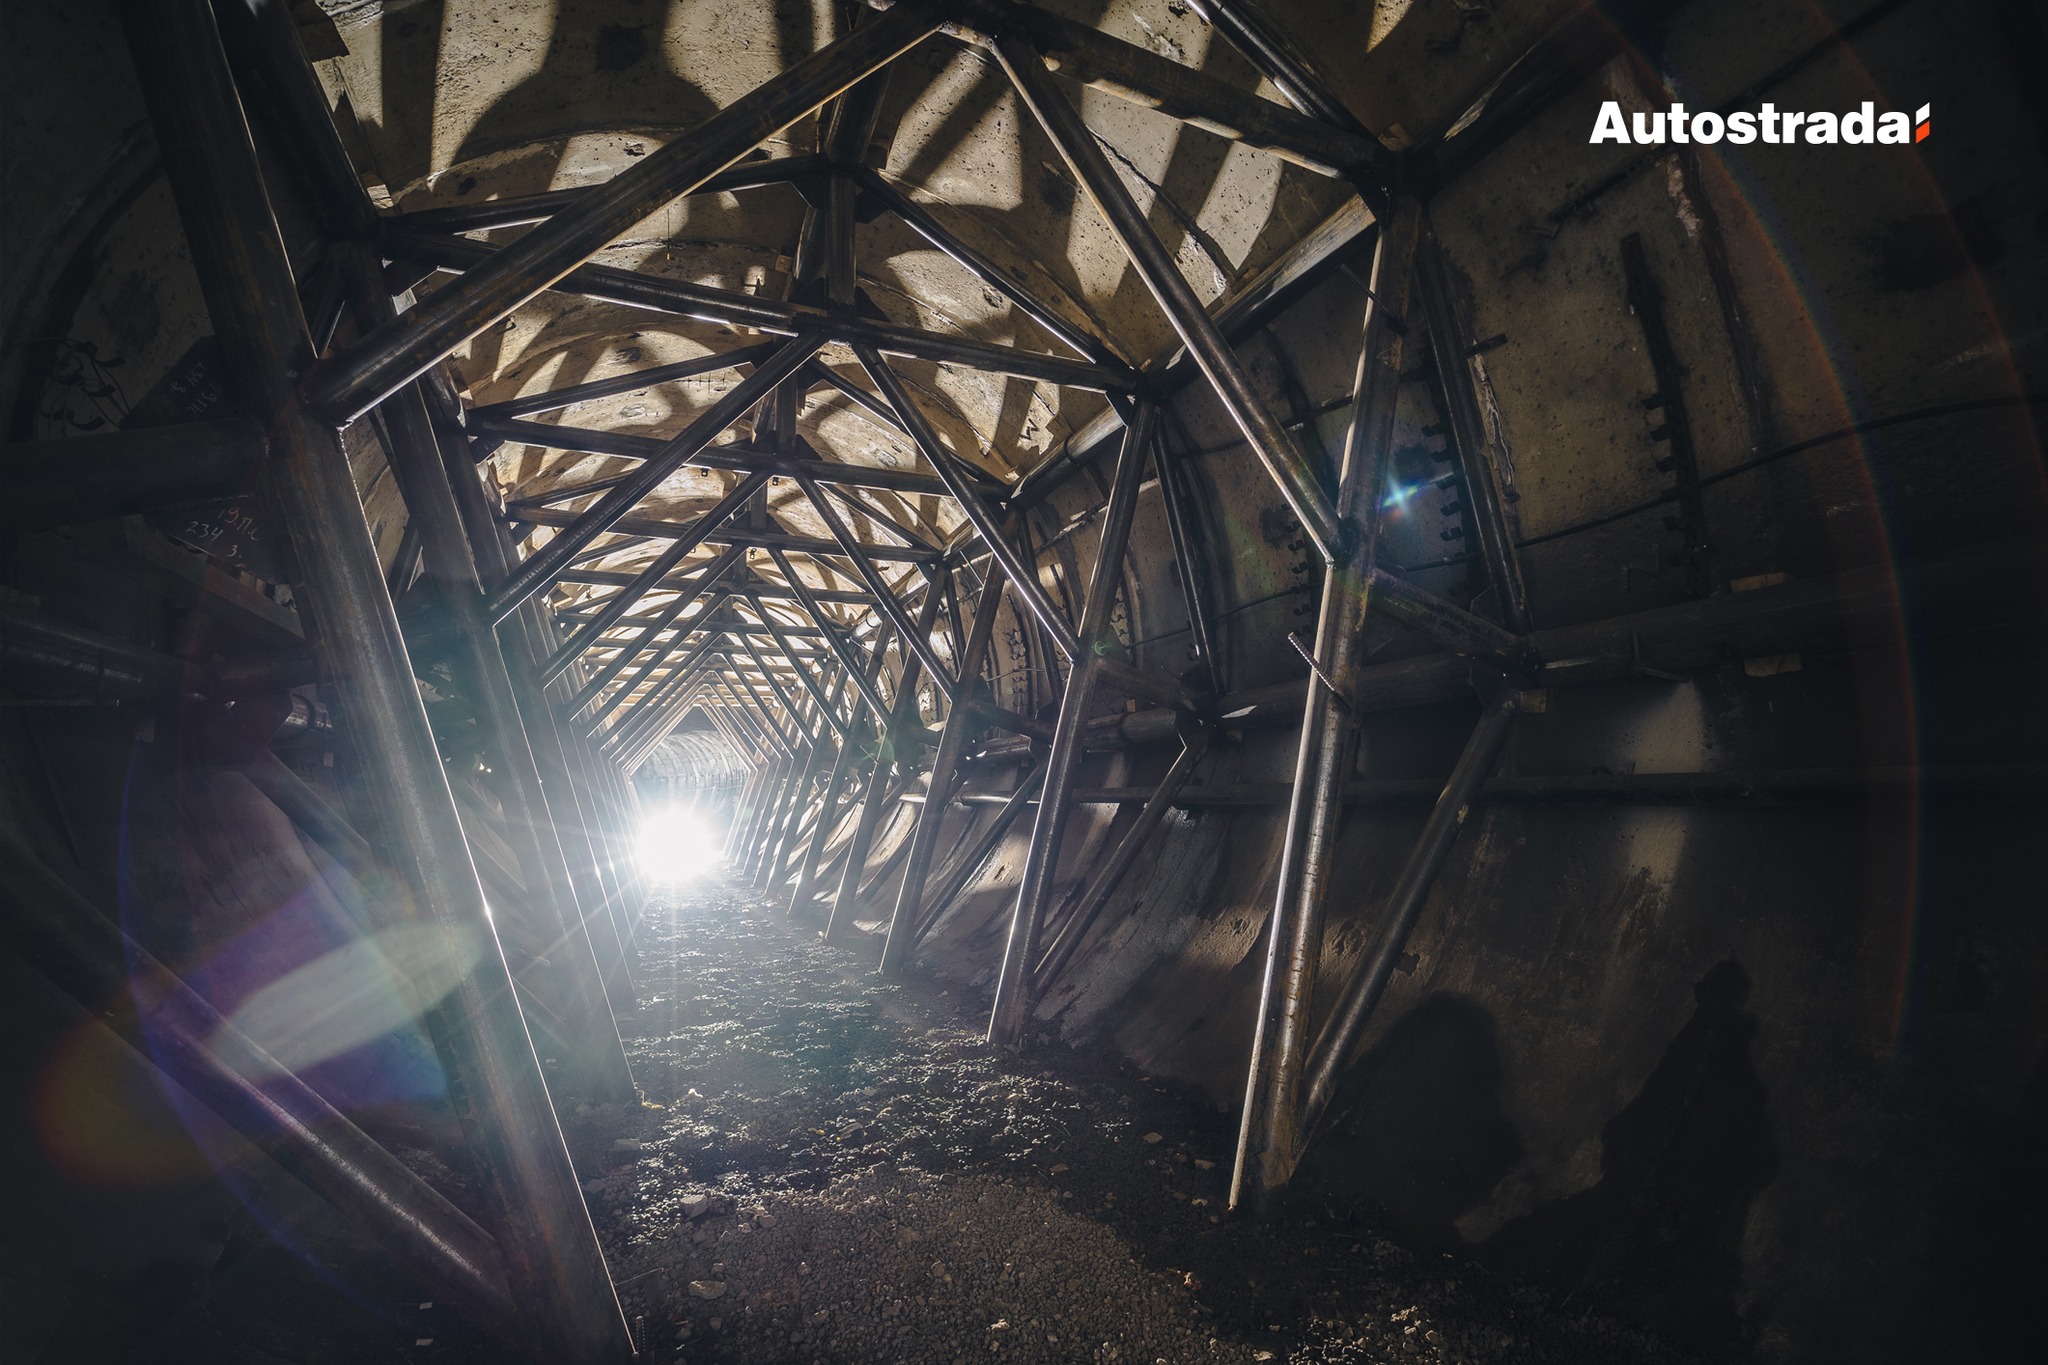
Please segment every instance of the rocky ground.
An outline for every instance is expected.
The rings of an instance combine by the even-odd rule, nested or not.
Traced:
[[[648,1109],[585,1108],[563,1116],[587,1189],[645,1357],[655,1361],[786,1362],[1109,1361],[1132,1362],[1656,1362],[1682,1359],[1637,1332],[1501,1280],[1455,1258],[1411,1256],[1336,1209],[1265,1225],[1223,1218],[1231,1138],[1221,1114],[1104,1060],[1050,1047],[1005,1065],[979,1041],[988,1003],[928,981],[880,982],[860,953],[837,950],[745,896],[711,887],[663,899],[642,927],[641,1009],[630,1048]]]

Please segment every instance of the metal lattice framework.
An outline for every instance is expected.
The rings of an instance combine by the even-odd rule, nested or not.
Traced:
[[[390,891],[389,913],[472,945],[479,968],[427,1016],[485,1185],[482,1222],[461,1213],[311,1094],[273,1083],[199,1000],[171,993],[157,1020],[181,1079],[362,1223],[394,1256],[551,1361],[625,1361],[633,1349],[528,1036],[545,1028],[571,1056],[582,1094],[634,1096],[612,1012],[631,1008],[630,936],[643,894],[620,851],[630,776],[694,717],[750,762],[729,845],[737,873],[842,939],[887,874],[868,857],[884,817],[925,783],[887,926],[881,970],[898,972],[1018,817],[1033,812],[988,1034],[1011,1049],[1205,759],[1221,724],[1300,726],[1272,916],[1231,1201],[1251,1203],[1285,1185],[1331,1098],[1470,806],[1487,782],[1527,689],[1701,666],[1733,638],[1789,640],[1889,606],[1887,585],[1851,576],[1562,628],[1538,629],[1501,503],[1501,480],[1427,199],[1614,50],[1611,27],[1589,8],[1543,39],[1446,143],[1397,156],[1357,122],[1250,0],[1198,0],[1200,9],[1287,101],[1263,100],[1091,29],[1009,0],[901,0],[602,185],[517,199],[393,214],[372,207],[284,5],[128,0],[123,18],[239,410],[196,426],[105,439],[74,454],[139,506],[174,500],[260,459],[270,506],[293,554],[311,664],[351,734],[376,845],[286,773],[256,774],[342,864]],[[1136,365],[1065,307],[998,268],[869,163],[890,66],[927,42],[978,45],[998,65],[1178,337],[1177,354]],[[1336,180],[1353,196],[1340,214],[1222,302],[1204,305],[1138,207],[1074,101],[1077,84],[1133,101]],[[1166,403],[1190,382],[1210,390],[1295,517],[1322,573],[1302,682],[1231,693],[1202,569],[1199,522]],[[1473,694],[1482,712],[1383,911],[1377,943],[1311,1032],[1332,856],[1363,713]],[[468,404],[447,363],[456,350],[547,292],[726,324],[760,335],[721,353],[483,404]],[[802,183],[810,200],[786,298],[759,297],[590,262],[626,231],[681,196]],[[1332,468],[1306,450],[1241,364],[1234,345],[1301,289],[1370,245],[1346,433]],[[1398,388],[1421,377],[1440,407],[1493,619],[1422,590],[1376,559]],[[882,320],[861,307],[855,226],[863,213],[890,213],[1033,320],[1054,349],[998,345]],[[900,368],[907,358],[1101,396],[1103,416],[1013,484],[957,451]],[[1183,576],[1194,661],[1177,675],[1140,664],[1111,628],[1139,491],[1156,474]],[[1059,601],[1022,514],[1095,462],[1109,465],[1092,574]],[[535,419],[595,399],[720,375],[724,392],[667,439]],[[387,574],[371,543],[336,428],[372,422],[411,516],[396,570]],[[817,391],[854,405],[918,453],[913,469],[836,461],[802,439],[797,417]],[[999,614],[1008,608],[1054,664],[1058,709],[1050,722],[1002,706],[986,680]],[[476,469],[506,443],[607,457],[608,472],[496,505]],[[267,128],[327,241],[320,278],[295,279],[248,128]],[[1089,799],[1142,807],[1078,892],[1056,906],[1054,881],[1069,809]],[[417,685],[433,666],[472,711],[489,790],[444,764]],[[1082,755],[1108,742],[1179,746],[1156,788],[1089,792],[1076,786]],[[104,924],[43,945],[85,982],[139,951]],[[1360,643],[1374,611],[1430,638],[1441,653],[1367,666]],[[687,520],[650,509],[657,489],[686,469],[716,473],[722,493]],[[996,808],[941,865],[945,813],[965,801]],[[762,142],[818,114],[815,152],[750,160]],[[968,755],[1015,763],[1010,791],[964,793]],[[160,686],[152,660],[102,649],[100,671]],[[55,493],[36,514],[61,520],[73,506]],[[475,236],[525,225],[508,245]],[[1104,715],[1101,692],[1134,704]]]

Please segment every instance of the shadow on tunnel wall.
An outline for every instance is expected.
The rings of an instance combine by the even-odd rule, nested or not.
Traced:
[[[663,14],[658,6],[641,15],[639,6],[558,3],[541,67],[494,101],[468,132],[453,158],[455,165],[475,157],[559,135],[563,128],[696,127],[718,112],[715,102],[696,85],[668,68],[661,47]],[[793,13],[777,6],[778,31],[790,62],[808,53],[810,33],[791,31]],[[622,22],[631,17],[643,18],[641,23]]]
[[[1778,1161],[1764,1091],[1750,1058],[1757,1020],[1745,1010],[1751,980],[1739,963],[1725,960],[1695,985],[1696,1007],[1638,1093],[1602,1130],[1601,1179],[1591,1187],[1511,1221],[1476,1253],[1485,1264],[1642,1324],[1709,1359],[1737,1358],[1747,1346],[1737,1306],[1742,1270],[1742,1240],[1751,1200],[1776,1177]],[[1500,1100],[1501,1066],[1494,1016],[1469,998],[1439,993],[1403,1015],[1353,1067],[1294,1184],[1321,1200],[1371,1210],[1393,1236],[1418,1249],[1474,1254],[1456,1226],[1523,1158],[1522,1143]]]
[[[1521,1141],[1499,1103],[1501,1068],[1492,1013],[1468,998],[1438,993],[1405,1014],[1354,1064],[1332,1104],[1332,1118],[1310,1147],[1293,1187],[1377,1212],[1392,1235],[1415,1247],[1447,1251],[1465,1247],[1454,1222],[1482,1201],[1523,1156]]]
[[[1749,1056],[1758,1023],[1744,1008],[1752,986],[1747,972],[1731,959],[1715,966],[1694,987],[1696,1007],[1638,1093],[1602,1130],[1601,1179],[1593,1186],[1511,1222],[1484,1246],[1480,1257],[1494,1268],[1546,1283],[1634,1320],[1711,1359],[1737,1358],[1745,1351],[1745,1329],[1735,1307],[1742,1280],[1742,1241],[1751,1201],[1777,1175],[1778,1155],[1770,1130],[1766,1093]]]

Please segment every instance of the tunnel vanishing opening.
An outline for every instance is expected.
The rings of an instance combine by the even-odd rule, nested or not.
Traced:
[[[0,942],[9,1022],[4,1355],[25,1360],[1777,1361],[2023,1358],[2045,1267],[2035,1242],[2048,946],[2039,932],[2048,481],[2040,453],[2045,29],[2028,5],[1242,0],[518,0],[19,0],[3,15],[9,162],[0,293]],[[1679,128],[1778,109],[1921,111],[1909,142],[1677,142],[1588,141],[1607,108]]]

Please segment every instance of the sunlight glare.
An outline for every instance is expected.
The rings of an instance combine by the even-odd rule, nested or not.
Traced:
[[[654,884],[679,884],[699,879],[721,861],[719,842],[713,827],[697,812],[688,808],[672,807],[652,812],[641,821],[635,845],[635,858],[644,876]]]

